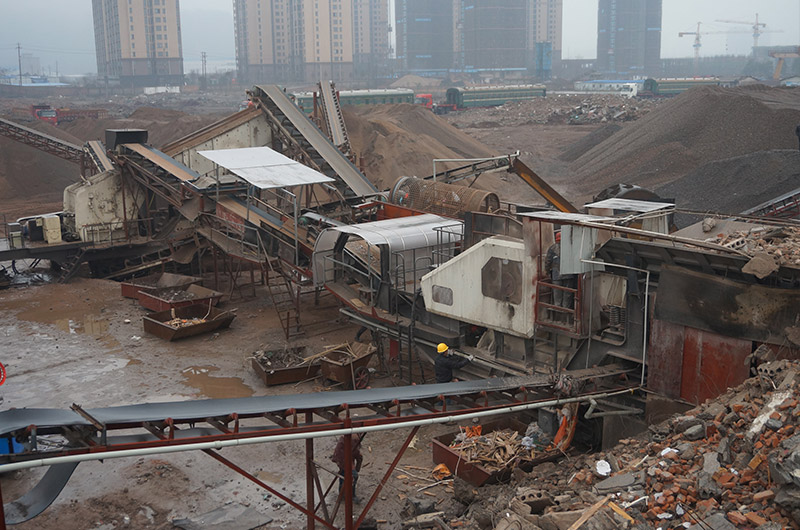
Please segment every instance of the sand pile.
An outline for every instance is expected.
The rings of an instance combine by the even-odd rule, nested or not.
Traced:
[[[753,87],[731,89],[712,87],[695,88],[665,103],[640,120],[626,125],[622,129],[575,160],[570,169],[577,174],[574,194],[585,196],[614,183],[626,182],[654,189],[669,183],[712,161],[731,158],[761,151],[797,148],[795,128],[800,121],[800,89]],[[744,193],[749,191],[746,186],[736,190]]]
[[[7,222],[11,222],[22,216],[32,213],[44,213],[62,210],[63,189],[78,180],[80,169],[78,165],[41,151],[35,148],[4,137],[0,138],[0,215],[4,215]],[[21,124],[27,127],[80,146],[83,142],[68,133],[42,121],[33,121]]]
[[[98,139],[105,141],[105,129],[135,128],[149,130],[148,143],[157,148],[202,128],[218,120],[222,116],[216,115],[190,115],[179,111],[149,107],[140,107],[126,118],[121,119],[77,120],[73,122],[60,125],[59,128],[85,141]]]
[[[388,188],[399,176],[415,176],[424,177],[432,174],[432,160],[436,158],[475,158],[497,156],[493,150],[453,126],[423,107],[406,104],[356,107],[350,106],[343,108],[344,115],[353,149],[363,158],[366,175],[381,189]],[[453,163],[448,167],[457,167],[467,163]],[[487,185],[489,180],[484,181],[482,176],[481,184]]]

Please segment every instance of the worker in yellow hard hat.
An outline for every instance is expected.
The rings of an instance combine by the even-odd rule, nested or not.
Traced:
[[[435,360],[435,371],[436,383],[445,383],[455,381],[453,375],[453,371],[462,367],[469,363],[474,357],[470,355],[466,357],[453,355],[449,347],[444,343],[440,343],[437,347],[438,354]]]

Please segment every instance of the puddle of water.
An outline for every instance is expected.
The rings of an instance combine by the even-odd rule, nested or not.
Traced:
[[[60,329],[71,334],[87,334],[96,337],[102,336],[108,334],[109,322],[105,318],[93,315],[85,315],[83,319],[60,319],[55,321],[55,325]]]
[[[272,484],[281,483],[283,479],[283,474],[266,471],[263,470],[256,473],[256,477],[260,479],[268,484]]]
[[[219,371],[219,367],[209,366],[192,366],[183,370],[182,374],[185,379],[185,384],[197,389],[200,394],[213,399],[230,398],[249,397],[253,395],[253,390],[245,384],[241,378],[235,377],[215,377],[210,373]]]

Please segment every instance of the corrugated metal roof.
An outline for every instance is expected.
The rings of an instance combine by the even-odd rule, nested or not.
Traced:
[[[200,155],[226,169],[257,188],[262,189],[280,188],[329,182],[333,183],[334,179],[289,158],[267,147],[253,147],[249,148],[199,151]]]
[[[523,217],[527,217],[547,222],[553,222],[557,223],[566,222],[605,222],[619,220],[615,218],[576,213],[555,211],[539,211],[537,212],[530,212],[517,214]]]
[[[676,206],[672,203],[655,202],[617,198],[612,198],[584,205],[588,208],[610,209],[624,211],[639,212],[644,213],[664,209],[671,209]]]

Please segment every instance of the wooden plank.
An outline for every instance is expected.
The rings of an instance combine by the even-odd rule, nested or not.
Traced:
[[[609,494],[589,508],[580,516],[578,520],[569,527],[568,530],[577,530],[587,521],[593,516],[608,502],[611,497],[611,494]]]

